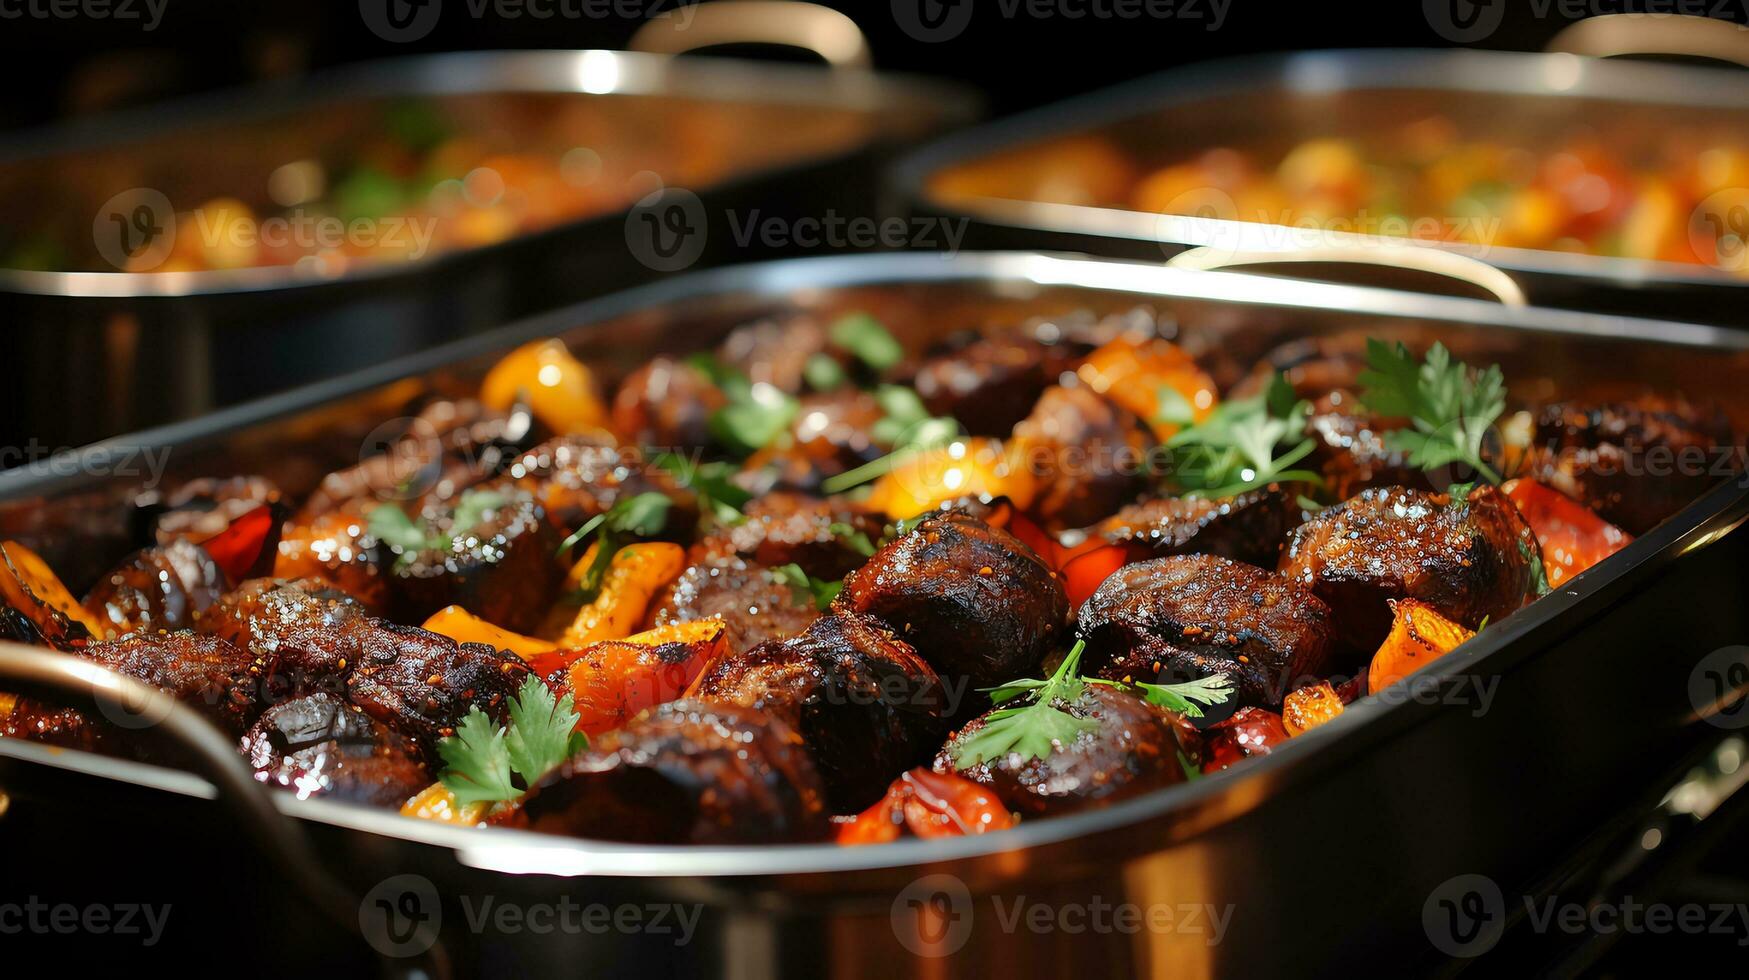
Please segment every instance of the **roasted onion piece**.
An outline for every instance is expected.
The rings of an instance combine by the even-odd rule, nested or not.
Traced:
[[[197,616],[214,603],[229,587],[226,574],[203,547],[182,539],[174,539],[168,544],[139,550],[101,578],[86,597],[84,605],[105,623],[110,633],[173,631],[193,627]]]

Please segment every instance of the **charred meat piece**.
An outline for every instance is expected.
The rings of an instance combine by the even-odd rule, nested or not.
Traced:
[[[834,605],[835,610],[859,613],[889,622],[949,683],[967,677],[975,689],[1034,674],[1065,628],[1070,607],[1062,582],[1034,552],[1015,537],[957,511],[928,516],[911,531],[882,548],[862,568],[848,575]]]
[[[367,498],[349,502],[334,511],[308,519],[300,518],[288,522],[281,535],[272,574],[274,578],[287,580],[318,579],[347,594],[374,612],[381,612],[387,605],[387,584],[383,560],[384,547],[370,531],[369,513],[379,506],[392,506]]]
[[[703,543],[692,550],[692,564],[655,600],[649,625],[656,626],[720,617],[728,625],[727,648],[732,651],[743,651],[769,639],[778,639],[797,634],[820,615],[812,600],[777,579],[769,567],[722,550],[718,540],[715,550]]]
[[[217,637],[178,632],[128,636],[114,641],[92,644],[76,654],[101,666],[159,688],[205,716],[230,735],[241,736],[259,713],[256,678],[257,664],[248,653]],[[9,715],[0,719],[0,736],[24,738],[72,748],[103,751],[112,747],[139,759],[176,759],[175,750],[137,731],[150,725],[152,719],[117,704],[114,711],[94,712],[42,703],[21,697]]]
[[[709,666],[690,691],[688,697],[763,710],[798,732],[824,783],[827,801],[833,813],[855,813],[877,800],[896,775],[926,760],[946,733],[956,698],[909,645],[896,638],[887,625],[853,614],[833,614],[818,619],[801,634],[784,640],[768,641],[742,653],[731,653]]]
[[[270,573],[280,532],[289,510],[277,485],[261,476],[239,476],[226,479],[202,478],[185,483],[166,499],[164,508],[155,519],[154,537],[161,547],[178,540],[204,546],[234,582]]]
[[[632,373],[620,385],[612,407],[612,420],[616,433],[628,443],[679,452],[716,446],[717,440],[710,428],[710,415],[727,404],[727,398],[700,369],[668,357],[657,357]]]
[[[267,703],[276,703],[312,691],[343,692],[345,674],[361,657],[351,625],[370,619],[363,605],[319,579],[287,580],[258,579],[245,583],[202,613],[197,622],[198,631],[217,636],[251,653],[260,665],[261,698]]]
[[[491,503],[470,508],[470,498],[425,513],[421,519],[431,535],[427,547],[401,552],[391,567],[389,604],[392,618],[405,622],[420,622],[438,610],[455,603],[493,624],[518,632],[531,632],[540,626],[564,573],[555,556],[561,539],[531,496],[506,481],[472,490],[474,502],[489,496]]]
[[[1611,523],[1636,536],[1644,534],[1742,466],[1742,451],[1725,418],[1717,412],[1709,413],[1681,399],[1647,396],[1634,401],[1597,405],[1563,403],[1546,406],[1536,417],[1534,444],[1528,459],[1528,475],[1573,497]]]
[[[695,494],[678,487],[669,472],[656,467],[638,450],[615,446],[604,434],[561,436],[527,451],[510,464],[506,474],[540,506],[553,526],[568,533],[611,508],[616,502],[648,492],[661,493],[673,502],[667,523],[674,533],[694,527],[698,518]]]
[[[1236,687],[1238,704],[1277,705],[1297,684],[1325,676],[1332,668],[1335,637],[1329,608],[1312,591],[1268,570],[1214,556],[1194,555],[1159,559],[1126,566],[1107,579],[1080,610],[1078,628],[1087,645],[1084,667],[1098,677],[1115,680],[1180,682],[1220,673]]]
[[[1333,611],[1340,639],[1357,652],[1369,654],[1386,638],[1391,620],[1388,599],[1413,598],[1426,602],[1443,615],[1473,630],[1488,618],[1498,620],[1522,606],[1532,585],[1531,561],[1539,548],[1533,534],[1509,498],[1496,487],[1481,485],[1462,497],[1397,487],[1368,489],[1354,498],[1316,514],[1296,530],[1283,553],[1280,568],[1289,579],[1313,590]]]
[[[782,320],[762,320],[736,328],[724,339],[717,352],[724,363],[738,369],[753,383],[767,383],[790,394],[799,394],[805,385],[805,367],[812,356],[828,352],[828,331],[811,316],[797,316]]]
[[[1016,753],[957,770],[963,776],[992,789],[1008,808],[1025,816],[1047,816],[1103,807],[1154,789],[1183,782],[1186,778],[1179,756],[1179,740],[1168,713],[1125,691],[1104,685],[1088,684],[1075,704],[1057,704],[1075,717],[1094,721],[1096,725],[1043,758],[1029,758]],[[935,757],[934,770],[944,773],[956,771],[952,756],[957,745],[986,725],[987,715],[966,724]]]
[[[1025,419],[1047,387],[1054,383],[1066,364],[1053,357],[1049,345],[1018,332],[1009,331],[977,337],[922,362],[912,383],[932,415],[953,417],[973,436],[1006,437],[1017,423]]]
[[[772,567],[795,563],[814,578],[835,582],[867,561],[866,547],[880,538],[883,528],[882,520],[860,509],[835,501],[826,501],[797,494],[777,492],[754,499],[743,509],[748,520],[715,533],[705,547],[714,551],[726,548],[741,556]]]
[[[871,435],[875,425],[885,416],[873,394],[847,387],[833,392],[802,396],[790,438],[753,454],[744,466],[744,481],[757,494],[772,490],[817,493],[825,480],[882,456],[886,451],[876,444]]]
[[[144,549],[126,558],[120,565],[101,578],[84,600],[84,606],[118,633],[168,631],[192,628],[198,615],[214,603],[230,587],[223,569],[201,546],[177,538],[168,544]]]
[[[649,710],[622,729],[607,734],[531,788],[511,819],[531,829],[588,838],[659,844],[755,844],[821,840],[830,830],[821,784],[799,735],[783,722],[746,707],[681,700]]]
[[[1155,443],[1152,434],[1137,416],[1082,386],[1052,385],[1042,395],[1030,414],[1014,428],[1013,436],[1022,451],[1025,464],[1042,488],[1030,511],[1048,530],[1087,527],[1135,499],[1146,489],[1149,454]]]
[[[1326,492],[1336,499],[1347,499],[1365,489],[1378,486],[1404,486],[1420,489],[1432,489],[1426,471],[1410,463],[1409,454],[1386,446],[1386,434],[1407,424],[1402,420],[1377,418],[1363,411],[1356,396],[1340,389],[1322,396],[1316,401],[1307,422],[1307,435],[1314,440],[1315,449],[1308,460],[1323,476]]]
[[[1273,569],[1278,561],[1283,539],[1304,517],[1300,505],[1284,490],[1274,486],[1229,498],[1161,497],[1126,507],[1097,526],[1096,533],[1109,543],[1127,544],[1138,558],[1194,554],[1212,555]]]
[[[297,793],[301,797],[319,796],[383,806],[398,806],[431,782],[432,776],[409,741],[376,723],[360,709],[331,694],[316,694],[273,706],[266,711],[242,738],[242,751],[262,782]]]
[[[345,678],[348,698],[378,721],[418,740],[422,750],[434,756],[436,739],[451,734],[470,708],[477,707],[493,719],[503,721],[509,701],[531,672],[519,656],[479,643],[464,643],[414,627],[364,618],[330,633],[342,633],[342,641],[358,658]]]

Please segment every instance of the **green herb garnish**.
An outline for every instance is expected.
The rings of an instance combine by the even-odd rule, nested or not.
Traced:
[[[1534,596],[1539,598],[1552,593],[1552,588],[1548,580],[1543,560],[1539,550],[1521,538],[1517,544],[1521,554],[1528,563],[1531,576],[1530,591]]]
[[[449,534],[441,533],[427,520],[410,518],[397,504],[385,503],[371,510],[366,517],[368,533],[399,553],[397,563],[405,563],[421,552],[429,550],[447,551],[452,548],[455,540],[469,535],[497,509],[511,501],[509,495],[495,490],[471,489],[462,493],[452,513]]]
[[[770,569],[773,576],[780,584],[787,585],[795,592],[798,604],[811,601],[819,611],[826,612],[843,587],[843,581],[827,581],[814,578],[806,573],[798,564],[790,563]]]
[[[887,455],[824,480],[821,489],[828,494],[840,493],[877,479],[924,451],[949,443],[960,434],[960,427],[953,419],[931,416],[915,391],[899,385],[882,385],[874,395],[884,414],[871,428],[870,435],[875,442],[893,447]]]
[[[707,423],[713,435],[738,456],[746,456],[766,447],[788,431],[799,410],[799,400],[770,384],[753,382],[743,373],[710,353],[696,353],[685,360],[687,364],[702,374],[724,394],[727,403],[713,412]]]
[[[842,366],[833,356],[823,353],[815,353],[804,363],[803,378],[811,388],[819,392],[831,392],[842,386],[846,380],[846,375]]]
[[[904,357],[903,348],[882,323],[867,313],[858,312],[846,315],[835,322],[829,329],[829,339],[832,344],[847,351],[878,373],[886,371],[899,363]]]
[[[1394,346],[1369,338],[1367,350],[1368,370],[1360,375],[1361,403],[1378,416],[1409,419],[1412,427],[1384,433],[1385,447],[1407,453],[1411,464],[1431,471],[1455,463],[1464,463],[1487,481],[1498,485],[1501,475],[1481,457],[1487,434],[1504,411],[1506,399],[1503,375],[1498,365],[1479,371],[1454,358],[1442,344],[1434,343],[1423,361],[1417,361],[1400,342]]]
[[[986,715],[982,726],[953,745],[949,753],[956,769],[965,769],[1014,754],[1027,758],[1044,758],[1060,747],[1070,744],[1080,733],[1096,728],[1094,720],[1077,717],[1057,704],[1074,705],[1085,693],[1085,683],[1077,674],[1085,643],[1078,640],[1055,671],[1046,680],[1026,679],[1015,681],[987,690],[994,704],[1007,704],[1024,699],[1026,704],[1000,708]]]
[[[665,526],[672,503],[668,496],[655,492],[647,492],[619,500],[606,511],[588,521],[561,544],[558,553],[562,555],[599,531],[595,555],[582,577],[580,588],[569,598],[580,603],[592,601],[599,593],[603,579],[615,556],[628,538],[653,536]]]
[[[673,473],[679,486],[691,489],[698,495],[702,510],[719,524],[737,525],[746,521],[742,508],[752,499],[752,494],[734,482],[732,478],[737,471],[733,465],[722,461],[696,462],[674,453],[662,453],[652,460],[652,464]]]
[[[1230,497],[1277,482],[1322,483],[1317,471],[1294,468],[1314,450],[1316,441],[1304,435],[1311,405],[1297,397],[1283,376],[1277,374],[1265,394],[1221,403],[1202,422],[1176,432],[1165,444],[1174,454],[1173,480],[1186,494],[1208,498]]]
[[[845,522],[834,522],[828,526],[829,532],[849,545],[864,557],[872,557],[877,549],[874,543],[866,533]]]
[[[552,692],[539,678],[530,675],[509,704],[510,725],[500,729],[477,706],[471,707],[454,734],[440,739],[436,749],[446,765],[439,779],[461,805],[508,802],[521,796],[526,789],[588,745],[584,735],[573,730],[579,719],[569,693],[555,702]],[[520,776],[523,789],[516,786],[512,775]]]
[[[1140,682],[1133,685],[1142,692],[1146,700],[1158,706],[1190,718],[1199,718],[1204,714],[1200,706],[1211,706],[1226,703],[1235,692],[1230,678],[1222,674],[1212,674],[1204,677],[1176,684],[1159,684]]]

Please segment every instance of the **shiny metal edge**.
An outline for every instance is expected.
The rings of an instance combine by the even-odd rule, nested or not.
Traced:
[[[386,366],[200,419],[99,444],[86,450],[171,444],[181,436],[203,439],[536,336],[583,328],[647,306],[719,296],[777,296],[795,291],[906,283],[976,283],[1076,287],[1130,292],[1142,297],[1199,299],[1260,308],[1303,308],[1732,350],[1749,350],[1749,334],[1702,325],[1528,308],[1515,310],[1489,302],[1222,272],[1196,272],[1122,261],[1027,253],[974,253],[947,257],[919,252],[781,260],[689,274],[540,317]],[[280,795],[275,803],[285,814],[321,824],[451,850],[462,865],[511,874],[749,879],[919,867],[950,861],[989,858],[1162,820],[1155,844],[1189,838],[1207,824],[1248,811],[1282,790],[1318,778],[1364,748],[1359,731],[1403,730],[1442,707],[1419,698],[1385,703],[1369,697],[1318,729],[1239,769],[1148,794],[1104,809],[1035,821],[994,835],[849,848],[828,844],[721,847],[623,845],[500,828],[451,827],[358,805]],[[1594,614],[1603,593],[1647,574],[1749,522],[1749,485],[1723,484],[1598,566],[1470,641],[1460,655],[1442,658],[1423,668],[1423,675],[1444,680],[1503,670],[1536,652],[1525,640]],[[186,795],[213,796],[212,786],[195,776],[142,764],[0,739],[0,756]],[[0,474],[0,501],[30,493],[31,481]]]
[[[1284,90],[1299,94],[1331,94],[1354,90],[1393,89],[1465,92],[1749,111],[1749,77],[1741,69],[1612,61],[1568,54],[1429,49],[1351,49],[1239,57],[1172,69],[1135,81],[945,136],[907,155],[893,170],[895,186],[909,198],[938,209],[1032,231],[1106,236],[1169,246],[1218,246],[1244,250],[1268,249],[1296,230],[1287,225],[1155,214],[1120,209],[991,198],[951,204],[937,200],[926,191],[929,176],[942,168],[1020,144],[1057,135],[1094,131],[1111,124],[1209,98]],[[1607,279],[1628,287],[1669,284],[1735,287],[1749,282],[1724,270],[1693,264],[1392,238],[1474,257],[1510,271]],[[1364,241],[1366,236],[1321,232],[1333,241]]]
[[[417,95],[448,96],[484,93],[547,93],[586,96],[669,95],[714,102],[745,102],[902,113],[930,113],[944,121],[963,122],[975,116],[980,101],[966,88],[921,77],[868,70],[588,49],[570,50],[448,53],[392,59],[322,72],[302,82],[262,84],[130,110],[13,137],[0,143],[0,166],[33,156],[116,144],[222,118],[255,119],[338,101]],[[48,272],[0,268],[0,291],[42,296],[97,299],[175,297],[351,283],[425,272],[444,262],[494,248],[490,245],[435,255],[421,261],[372,264],[337,277],[281,266],[194,272]],[[726,180],[742,180],[784,166],[830,158],[831,152],[730,175]],[[604,211],[529,234],[541,234],[617,214]]]

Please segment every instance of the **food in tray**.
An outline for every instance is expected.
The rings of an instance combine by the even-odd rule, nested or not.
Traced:
[[[1556,135],[1536,147],[1461,129],[1445,117],[1433,116],[1367,136],[1311,138],[1274,152],[1217,146],[1194,156],[1162,159],[1095,136],[1078,136],[1010,151],[935,175],[933,192],[949,202],[980,197],[1126,209],[1375,236],[1408,237],[1473,246],[1532,249],[1705,265],[1749,273],[1745,208],[1749,201],[1749,144],[1710,132],[1661,130],[1658,143],[1631,150],[1589,129]]]
[[[386,452],[331,474],[296,501],[259,476],[192,480],[139,511],[152,535],[79,599],[35,553],[15,541],[0,545],[0,624],[5,636],[89,660],[171,691],[232,736],[261,781],[296,794],[398,807],[407,817],[636,842],[717,844],[836,840],[846,845],[991,832],[1214,775],[1326,725],[1619,550],[1707,488],[1712,479],[1626,465],[1639,454],[1737,445],[1717,412],[1658,392],[1613,402],[1526,400],[1554,387],[1461,360],[1444,346],[1344,334],[1283,346],[1248,373],[1195,354],[1150,311],[1046,317],[907,346],[870,313],[766,320],[740,328],[712,352],[656,358],[625,375],[612,398],[559,341],[536,342],[501,359],[473,399],[432,399]],[[173,763],[159,746],[82,711],[19,697],[0,705],[0,735]]]

